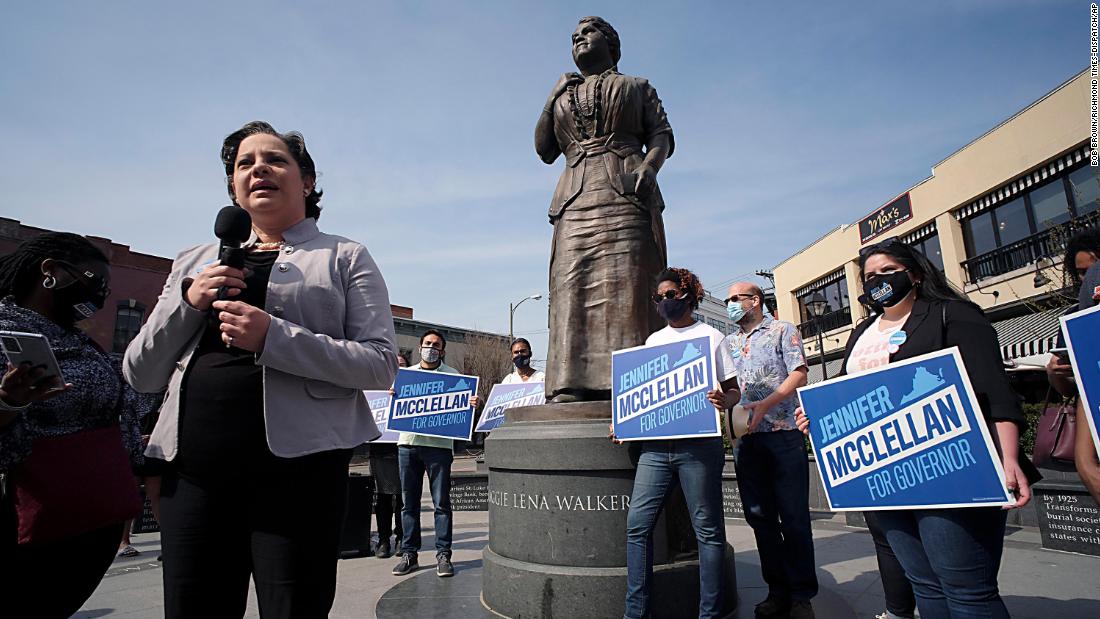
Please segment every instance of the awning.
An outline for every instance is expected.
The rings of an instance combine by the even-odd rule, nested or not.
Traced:
[[[1060,329],[1059,318],[1067,309],[1063,307],[1023,315],[999,321],[993,323],[1000,344],[1003,359],[1008,360],[1044,354],[1054,347]]]
[[[807,359],[808,365],[808,384],[814,384],[822,381],[822,373],[820,357],[814,358],[812,357]],[[826,361],[826,367],[829,378],[834,378],[838,376],[841,370],[842,358],[841,358]]]

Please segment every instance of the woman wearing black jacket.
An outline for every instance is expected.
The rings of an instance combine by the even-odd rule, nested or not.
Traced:
[[[874,314],[857,326],[848,341],[842,372],[853,373],[957,346],[983,413],[1000,454],[1008,486],[1018,499],[1013,507],[1024,507],[1031,498],[1030,485],[1040,477],[1029,461],[1019,453],[1019,433],[1025,421],[1018,396],[1011,389],[1003,366],[995,330],[979,308],[952,288],[943,275],[923,255],[895,238],[863,248],[859,258],[864,290],[860,300],[873,308]],[[899,562],[912,586],[922,617],[1009,617],[998,591],[997,582],[1007,513],[996,506],[946,509],[906,509],[868,513],[889,604],[905,592],[890,577]],[[798,422],[805,429],[805,417],[799,410]]]

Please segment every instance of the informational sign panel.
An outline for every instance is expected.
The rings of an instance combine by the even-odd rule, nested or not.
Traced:
[[[543,382],[529,382],[527,383],[501,384],[494,385],[487,398],[480,420],[475,428],[475,432],[489,432],[501,424],[505,418],[505,411],[510,408],[545,404],[545,387]]]
[[[383,443],[396,444],[399,436],[399,433],[388,428],[389,414],[391,399],[391,394],[389,390],[363,390],[376,425],[383,434],[371,443]]]
[[[810,437],[830,508],[835,511],[990,506],[1004,506],[1015,502],[1006,487],[1004,471],[956,347],[892,364],[877,370],[835,379],[799,389],[802,406],[810,422]]]
[[[400,368],[394,384],[394,394],[390,407],[388,430],[445,438],[469,440],[472,436],[474,413],[471,401],[477,389],[478,377],[405,368]]]
[[[717,411],[706,397],[707,392],[716,389],[714,358],[710,340],[707,336],[664,344],[631,348],[614,352],[612,358],[613,425],[616,438],[624,441],[705,437],[721,435]]]
[[[881,235],[885,232],[912,218],[913,215],[909,192],[898,197],[866,217],[859,221],[860,243],[865,243]]]
[[[1089,429],[1094,443],[1100,454],[1100,437],[1097,432],[1100,425],[1100,305],[1061,317],[1062,330],[1066,342],[1080,398],[1085,411]]]
[[[1041,543],[1044,548],[1061,551],[1100,556],[1100,509],[1087,491],[1082,487],[1075,484],[1042,483],[1032,487],[1033,495],[1032,501],[1036,510]]]

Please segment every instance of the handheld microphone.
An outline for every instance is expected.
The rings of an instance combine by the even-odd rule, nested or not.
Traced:
[[[240,269],[244,268],[245,252],[240,245],[247,241],[251,234],[251,216],[242,208],[235,205],[230,205],[222,208],[219,212],[215,222],[214,232],[219,241],[219,260],[220,264]],[[228,298],[228,287],[222,286],[218,291],[217,300],[224,300]]]

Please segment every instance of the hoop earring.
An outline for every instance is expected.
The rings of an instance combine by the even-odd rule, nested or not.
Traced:
[[[56,278],[51,274],[47,274],[42,284],[43,288],[48,289],[53,289],[56,285]]]

